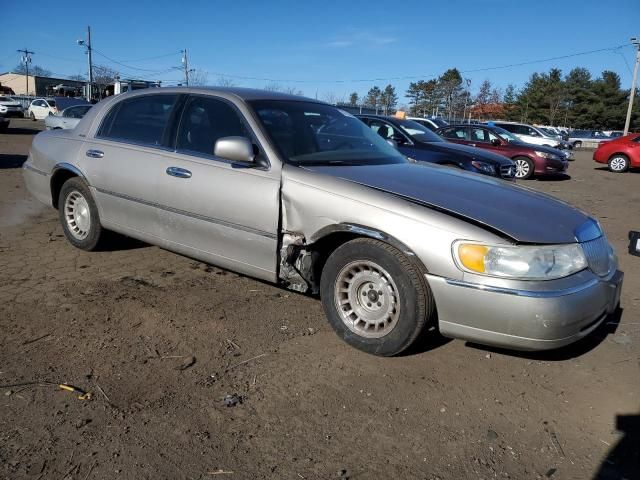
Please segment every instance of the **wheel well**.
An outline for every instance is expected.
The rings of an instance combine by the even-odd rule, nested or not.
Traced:
[[[359,238],[375,238],[396,248],[408,257],[409,261],[413,264],[422,275],[428,272],[427,268],[417,256],[407,247],[395,239],[384,236],[384,238],[355,232],[345,231],[337,231],[328,234],[322,237],[313,243],[307,246],[308,250],[313,252],[313,274],[312,278],[314,279],[313,291],[317,292],[324,267],[330,255],[338,248],[342,245],[352,240]]]
[[[329,256],[340,246],[356,238],[366,238],[366,236],[350,232],[336,232],[327,235],[321,238],[317,241],[309,246],[312,251],[316,253],[313,264],[313,277],[318,285],[318,287],[322,272]]]
[[[64,169],[60,169],[55,172],[51,180],[50,186],[52,198],[52,204],[54,208],[58,209],[58,199],[61,189],[65,182],[71,178],[79,176],[77,174],[69,170]]]
[[[626,154],[622,152],[618,152],[611,154],[608,158],[608,160],[611,160],[613,157],[618,156],[622,156],[629,160],[629,156]]]

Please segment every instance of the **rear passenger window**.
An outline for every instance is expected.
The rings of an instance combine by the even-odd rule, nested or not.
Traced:
[[[131,142],[139,144],[155,146],[162,144],[163,135],[172,111],[177,99],[177,95],[143,95],[119,103],[109,112],[102,124],[97,137]]]
[[[459,127],[455,128],[451,128],[445,129],[442,133],[442,137],[455,140],[468,140],[467,129],[466,127]]]
[[[224,101],[215,98],[194,96],[190,98],[184,110],[180,124],[176,146],[177,150],[200,153],[213,156],[216,141],[221,138],[231,136],[239,136],[251,139],[249,132],[239,114],[231,105]]]

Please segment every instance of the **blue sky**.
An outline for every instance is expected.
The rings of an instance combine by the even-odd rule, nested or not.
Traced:
[[[410,81],[435,76],[452,67],[458,67],[470,81],[473,92],[485,78],[502,88],[511,82],[521,87],[531,73],[556,66],[567,72],[576,65],[588,68],[596,77],[604,68],[618,72],[626,89],[630,86],[634,55],[632,47],[515,67],[483,71],[472,70],[531,61],[628,44],[630,36],[640,36],[640,0],[510,1],[506,0],[370,1],[170,1],[88,2],[76,5],[75,12],[53,13],[50,0],[23,3],[9,2],[4,6],[0,45],[0,71],[11,70],[19,61],[18,47],[34,50],[33,65],[40,65],[59,75],[86,74],[86,57],[75,41],[84,37],[86,26],[91,24],[95,63],[117,68],[122,76],[160,79],[169,84],[182,80],[181,72],[170,68],[180,65],[180,49],[188,48],[191,67],[207,72],[209,83],[215,83],[220,74],[230,75],[238,86],[262,87],[272,81],[236,77],[272,78],[282,85],[296,87],[310,97],[345,96],[353,90],[363,95],[373,85],[393,84],[402,95]],[[102,54],[127,66],[117,65]]]

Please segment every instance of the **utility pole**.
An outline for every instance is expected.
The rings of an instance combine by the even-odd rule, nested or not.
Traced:
[[[77,43],[78,45],[86,47],[86,52],[88,59],[88,79],[86,99],[90,102],[92,98],[93,70],[92,69],[92,53],[91,38],[91,34],[90,25],[87,28],[87,40],[78,40]]]
[[[640,39],[636,37],[631,37],[631,43],[636,46],[636,58],[633,75],[628,107],[623,135],[623,137],[627,135],[629,130],[632,111],[636,87],[637,78],[638,74],[638,69],[640,62]]]
[[[183,55],[182,60],[184,70],[185,80],[185,85],[189,87],[189,74],[188,61],[187,50],[186,47],[183,51]]]
[[[29,96],[29,64],[32,60],[30,55],[35,54],[35,52],[29,50],[26,48],[22,50],[16,50],[24,55],[21,58],[22,62],[25,66],[26,70],[26,86],[25,95]]]

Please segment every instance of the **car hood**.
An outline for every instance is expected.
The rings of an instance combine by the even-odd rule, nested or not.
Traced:
[[[459,157],[462,156],[472,160],[476,160],[494,164],[505,165],[509,165],[513,164],[511,160],[504,156],[487,151],[478,148],[446,141],[442,142],[430,142],[428,143],[416,141],[415,145],[419,148],[422,147],[431,150],[435,149],[444,152],[453,154]]]
[[[10,106],[14,107],[21,106],[21,103],[16,101],[0,101],[0,105],[5,106]]]
[[[482,175],[469,173],[439,166],[409,163],[400,164],[356,166],[309,166],[304,168],[311,171],[340,178],[405,198],[411,201],[473,221],[520,243],[547,244],[575,243],[578,230],[591,221],[587,215],[571,205],[544,194],[497,179]]]

